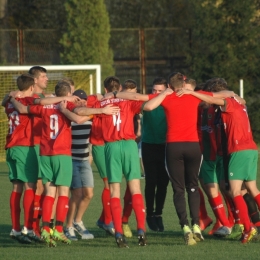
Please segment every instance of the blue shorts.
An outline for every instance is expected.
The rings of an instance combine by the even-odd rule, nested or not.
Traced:
[[[73,160],[75,159],[72,160],[73,172],[71,185],[71,189],[75,189],[85,187],[93,188],[94,186],[94,182],[92,169],[90,165],[88,160]]]

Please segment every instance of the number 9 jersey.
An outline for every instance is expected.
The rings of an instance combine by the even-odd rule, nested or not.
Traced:
[[[47,105],[41,106],[43,105],[33,105],[28,107],[28,111],[29,113],[42,118],[42,134],[40,144],[40,156],[67,155],[71,156],[71,121],[60,112],[59,108],[59,104],[58,104]],[[75,108],[74,104],[68,101],[67,105],[67,109],[71,111]]]

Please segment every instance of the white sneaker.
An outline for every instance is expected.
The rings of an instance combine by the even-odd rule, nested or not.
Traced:
[[[221,227],[214,232],[213,235],[221,237],[224,237],[230,235],[232,231],[232,228],[230,228],[226,226],[223,226]]]
[[[82,238],[83,239],[93,239],[94,237],[94,235],[89,232],[84,225],[82,221],[78,223],[74,222],[73,221],[74,228]]]
[[[68,239],[70,239],[72,241],[78,241],[78,237],[77,239],[75,232],[74,227],[69,227],[64,229],[64,233]]]

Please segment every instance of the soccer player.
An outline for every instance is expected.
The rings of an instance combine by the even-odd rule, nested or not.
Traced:
[[[219,99],[201,94],[202,93],[191,92],[183,90],[179,95],[188,94],[195,96],[208,103],[219,105],[222,111],[222,117],[227,136],[228,146],[228,154],[230,155],[230,159],[228,169],[228,173],[230,188],[230,190],[238,215],[244,226],[244,231],[241,240],[242,243],[247,243],[253,239],[257,235],[257,231],[255,227],[251,226],[251,222],[249,218],[247,206],[241,194],[241,188],[244,180],[247,189],[254,198],[259,209],[260,207],[260,193],[257,187],[256,182],[258,151],[257,147],[253,139],[250,124],[245,106],[240,103],[236,97],[232,98]]]
[[[163,232],[164,230],[162,215],[165,200],[167,192],[167,187],[169,182],[169,178],[165,166],[165,158],[166,136],[167,124],[164,110],[162,106],[160,106],[151,111],[143,111],[142,126],[142,154],[144,169],[146,174],[145,179],[145,190],[146,212],[147,212],[146,221],[150,230],[155,231]],[[158,94],[166,90],[168,86],[166,79],[159,77],[153,80],[152,89],[152,94]]]
[[[92,122],[89,120],[81,124],[71,123],[72,135],[72,160],[73,172],[72,181],[70,189],[71,191],[71,195],[69,203],[69,209],[67,217],[67,222],[65,231],[65,235],[72,241],[76,241],[78,240],[75,234],[76,230],[82,239],[93,239],[94,237],[86,228],[82,220],[83,215],[86,211],[93,196],[93,190],[94,184],[93,173],[88,159],[89,153],[89,137],[91,129]],[[78,89],[72,94],[77,96],[82,100],[77,104],[80,106],[86,106],[87,96],[84,90]],[[74,82],[70,81],[70,85],[74,87]]]
[[[120,89],[120,82],[118,78],[112,76],[105,79],[104,83],[105,89],[117,89],[114,92],[114,98],[101,101],[100,106],[105,107],[110,104],[116,105],[120,107],[120,112],[115,115],[101,118],[103,137],[105,141],[105,158],[111,198],[110,202],[113,220],[115,228],[115,236],[116,242],[119,247],[128,247],[128,246],[123,235],[121,214],[122,216],[122,210],[120,200],[120,184],[123,173],[128,183],[129,188],[132,195],[132,206],[135,213],[137,222],[138,244],[142,246],[146,245],[145,226],[145,212],[143,198],[140,187],[140,171],[137,145],[135,141],[135,136],[133,122],[134,115],[140,113],[142,102],[136,101],[128,101],[115,97]]]
[[[11,237],[16,239],[22,243],[31,243],[31,240],[40,241],[33,231],[33,208],[34,192],[36,187],[36,183],[38,176],[34,169],[38,169],[38,164],[34,146],[32,131],[33,125],[33,118],[27,115],[23,115],[18,112],[10,102],[13,98],[9,96],[9,101],[7,100],[5,111],[8,117],[9,125],[8,134],[6,140],[6,159],[9,169],[9,178],[13,185],[13,189],[10,198],[10,202],[12,225],[12,230],[10,234]],[[23,94],[23,98],[19,98],[18,100],[25,105],[32,104],[34,99],[32,96],[34,89],[34,78],[27,74],[23,74],[17,78],[17,84],[19,91]],[[21,232],[20,223],[20,201],[23,193],[24,226]]]

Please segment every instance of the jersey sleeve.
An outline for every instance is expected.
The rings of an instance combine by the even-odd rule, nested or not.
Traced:
[[[148,94],[148,96],[149,100],[159,95],[157,94]]]
[[[43,106],[41,105],[32,105],[28,106],[28,113],[31,114],[38,116],[38,117],[41,116],[43,108]]]
[[[73,111],[75,109],[76,105],[75,104],[71,102],[67,102],[67,109],[71,111]]]
[[[95,106],[95,104],[98,100],[97,101],[97,96],[93,95],[91,95],[87,97],[87,107],[91,108]]]

